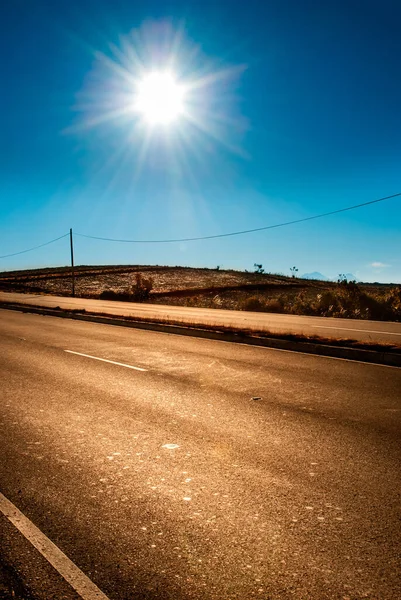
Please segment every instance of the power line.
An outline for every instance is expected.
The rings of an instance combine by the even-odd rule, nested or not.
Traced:
[[[29,252],[43,247],[53,243],[57,241],[70,235],[71,234],[67,233],[59,237],[34,247],[28,249],[13,253],[1,256],[0,255],[0,259],[14,256]]]
[[[278,228],[309,221],[353,210],[381,202],[401,196],[401,192],[395,194],[344,208],[299,219],[272,225],[265,226],[257,228],[215,235],[187,238],[152,240],[136,240],[118,239],[75,233],[75,235],[86,238],[112,242],[129,243],[171,243],[206,240],[240,235]],[[17,252],[0,256],[0,259],[11,257],[22,254],[44,247],[53,243],[70,235],[70,232],[34,247]]]
[[[89,235],[77,233],[75,235],[86,238],[95,239],[105,241],[127,243],[145,243],[149,244],[154,243],[171,243],[195,241],[213,239],[247,234],[272,229],[279,228],[295,224],[313,220],[333,215],[352,210],[401,196],[401,192],[389,196],[370,201],[344,208],[308,217],[282,223],[251,229],[221,234],[198,237],[174,239],[146,240],[139,240],[117,239]]]

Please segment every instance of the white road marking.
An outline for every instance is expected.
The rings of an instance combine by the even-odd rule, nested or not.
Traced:
[[[65,350],[65,352],[96,360],[116,365],[135,370],[144,372],[148,370],[143,368],[142,368],[131,365],[126,364],[110,360],[85,354],[69,350]]]
[[[360,329],[354,328],[337,327],[333,326],[323,326],[314,325],[310,326],[313,328],[328,329],[332,329],[348,331],[353,331],[367,333],[381,334],[390,335],[396,335],[401,336],[401,333],[373,330]]]
[[[25,537],[71,586],[80,596],[84,600],[109,600],[107,596],[49,539],[12,503],[0,492],[0,510],[3,514]]]

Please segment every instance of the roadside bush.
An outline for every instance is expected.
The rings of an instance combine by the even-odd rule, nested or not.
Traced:
[[[276,313],[280,313],[284,312],[284,304],[281,298],[276,298],[278,299],[271,299],[266,301],[264,310],[267,312]]]
[[[306,296],[305,292],[301,291],[293,299],[286,304],[285,311],[293,314],[306,315],[312,315],[316,314],[316,310],[311,299]]]
[[[211,305],[213,307],[220,308],[222,305],[222,301],[221,297],[217,294],[212,298]]]
[[[401,286],[397,286],[390,289],[385,297],[385,301],[388,308],[390,309],[393,316],[393,320],[401,320]]]
[[[102,291],[99,296],[100,299],[107,300],[138,302],[143,302],[149,299],[149,296],[153,286],[153,278],[148,279],[143,277],[141,273],[136,273],[135,278],[135,282],[130,289],[128,288],[123,291],[107,290]]]
[[[99,294],[99,299],[105,300],[124,301],[129,301],[131,300],[131,296],[129,292],[130,291],[122,292],[117,292],[114,290],[104,290]]]
[[[227,294],[210,291],[197,295],[175,299],[174,305],[208,308],[220,308],[259,312],[282,313],[315,316],[396,321],[401,321],[401,286],[378,288],[358,285],[355,281],[348,281],[341,279],[338,283],[319,290],[314,287],[300,291],[287,290],[272,298],[263,293],[256,292],[246,298],[239,298],[232,290]],[[164,303],[164,299],[157,300],[157,296],[152,298],[151,293],[153,286],[153,278],[144,278],[141,273],[136,273],[133,283],[129,288],[118,291],[112,289],[103,291],[98,298],[105,300],[115,300],[136,302],[153,301]]]
[[[189,307],[200,307],[202,302],[202,298],[197,296],[190,296],[186,298],[185,299],[185,305]]]
[[[143,302],[149,299],[150,293],[153,287],[153,278],[148,278],[143,277],[141,273],[136,273],[135,278],[135,282],[132,288],[131,296],[131,300],[135,302]]]
[[[249,311],[262,312],[266,310],[266,303],[260,297],[256,296],[251,296],[243,301],[241,308],[242,310]]]
[[[401,287],[393,288],[384,296],[363,291],[355,281],[340,280],[335,288],[317,294],[313,299],[303,291],[296,295],[294,299],[284,302],[283,312],[287,312],[304,315],[347,318],[382,320],[391,320],[396,321],[401,319]]]
[[[312,308],[314,309],[314,313],[320,316],[332,316],[339,311],[340,307],[340,303],[338,297],[334,292],[330,291],[326,291],[320,294],[317,294],[316,299],[312,304]]]
[[[359,303],[361,318],[371,319],[376,320],[391,320],[393,316],[391,308],[382,298],[378,299],[371,295],[364,293],[362,293],[359,298]]]
[[[382,320],[391,320],[395,318],[394,310],[390,302],[386,301],[383,297],[373,295],[361,290],[356,282],[343,280],[338,282],[338,297],[340,304],[340,316],[355,318]]]

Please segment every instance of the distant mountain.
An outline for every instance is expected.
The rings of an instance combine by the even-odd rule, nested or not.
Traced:
[[[319,272],[314,271],[316,272],[306,273],[302,275],[301,274],[301,278],[316,280],[325,281],[337,281],[339,276],[338,275],[332,278],[328,277],[325,275]],[[345,273],[344,276],[347,280],[348,281],[360,281],[351,273]]]
[[[330,279],[322,273],[314,271],[316,272],[306,273],[302,275],[301,274],[301,278],[318,280],[325,281],[330,281]]]

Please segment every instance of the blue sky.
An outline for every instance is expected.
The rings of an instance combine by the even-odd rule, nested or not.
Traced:
[[[0,255],[17,252],[57,237],[69,231],[101,237],[150,240],[204,236],[259,227],[318,214],[401,192],[401,79],[400,75],[401,41],[398,26],[401,16],[400,2],[283,0],[204,1],[59,0],[55,2],[15,0],[1,4],[0,71],[2,90],[0,97]],[[331,277],[348,271],[365,281],[401,282],[401,197],[323,219],[249,235],[211,240],[168,244],[122,244],[76,237],[75,248],[77,264],[159,264],[251,269],[256,261],[268,271],[286,273],[295,264],[301,273],[319,271]],[[160,69],[173,52],[179,81],[199,83],[191,91],[196,124],[182,119],[168,127],[140,128],[136,114],[120,111],[122,95],[127,93],[126,72],[136,78],[134,53],[140,55],[143,67]],[[68,264],[69,249],[67,237],[42,249],[0,260],[0,270]]]

